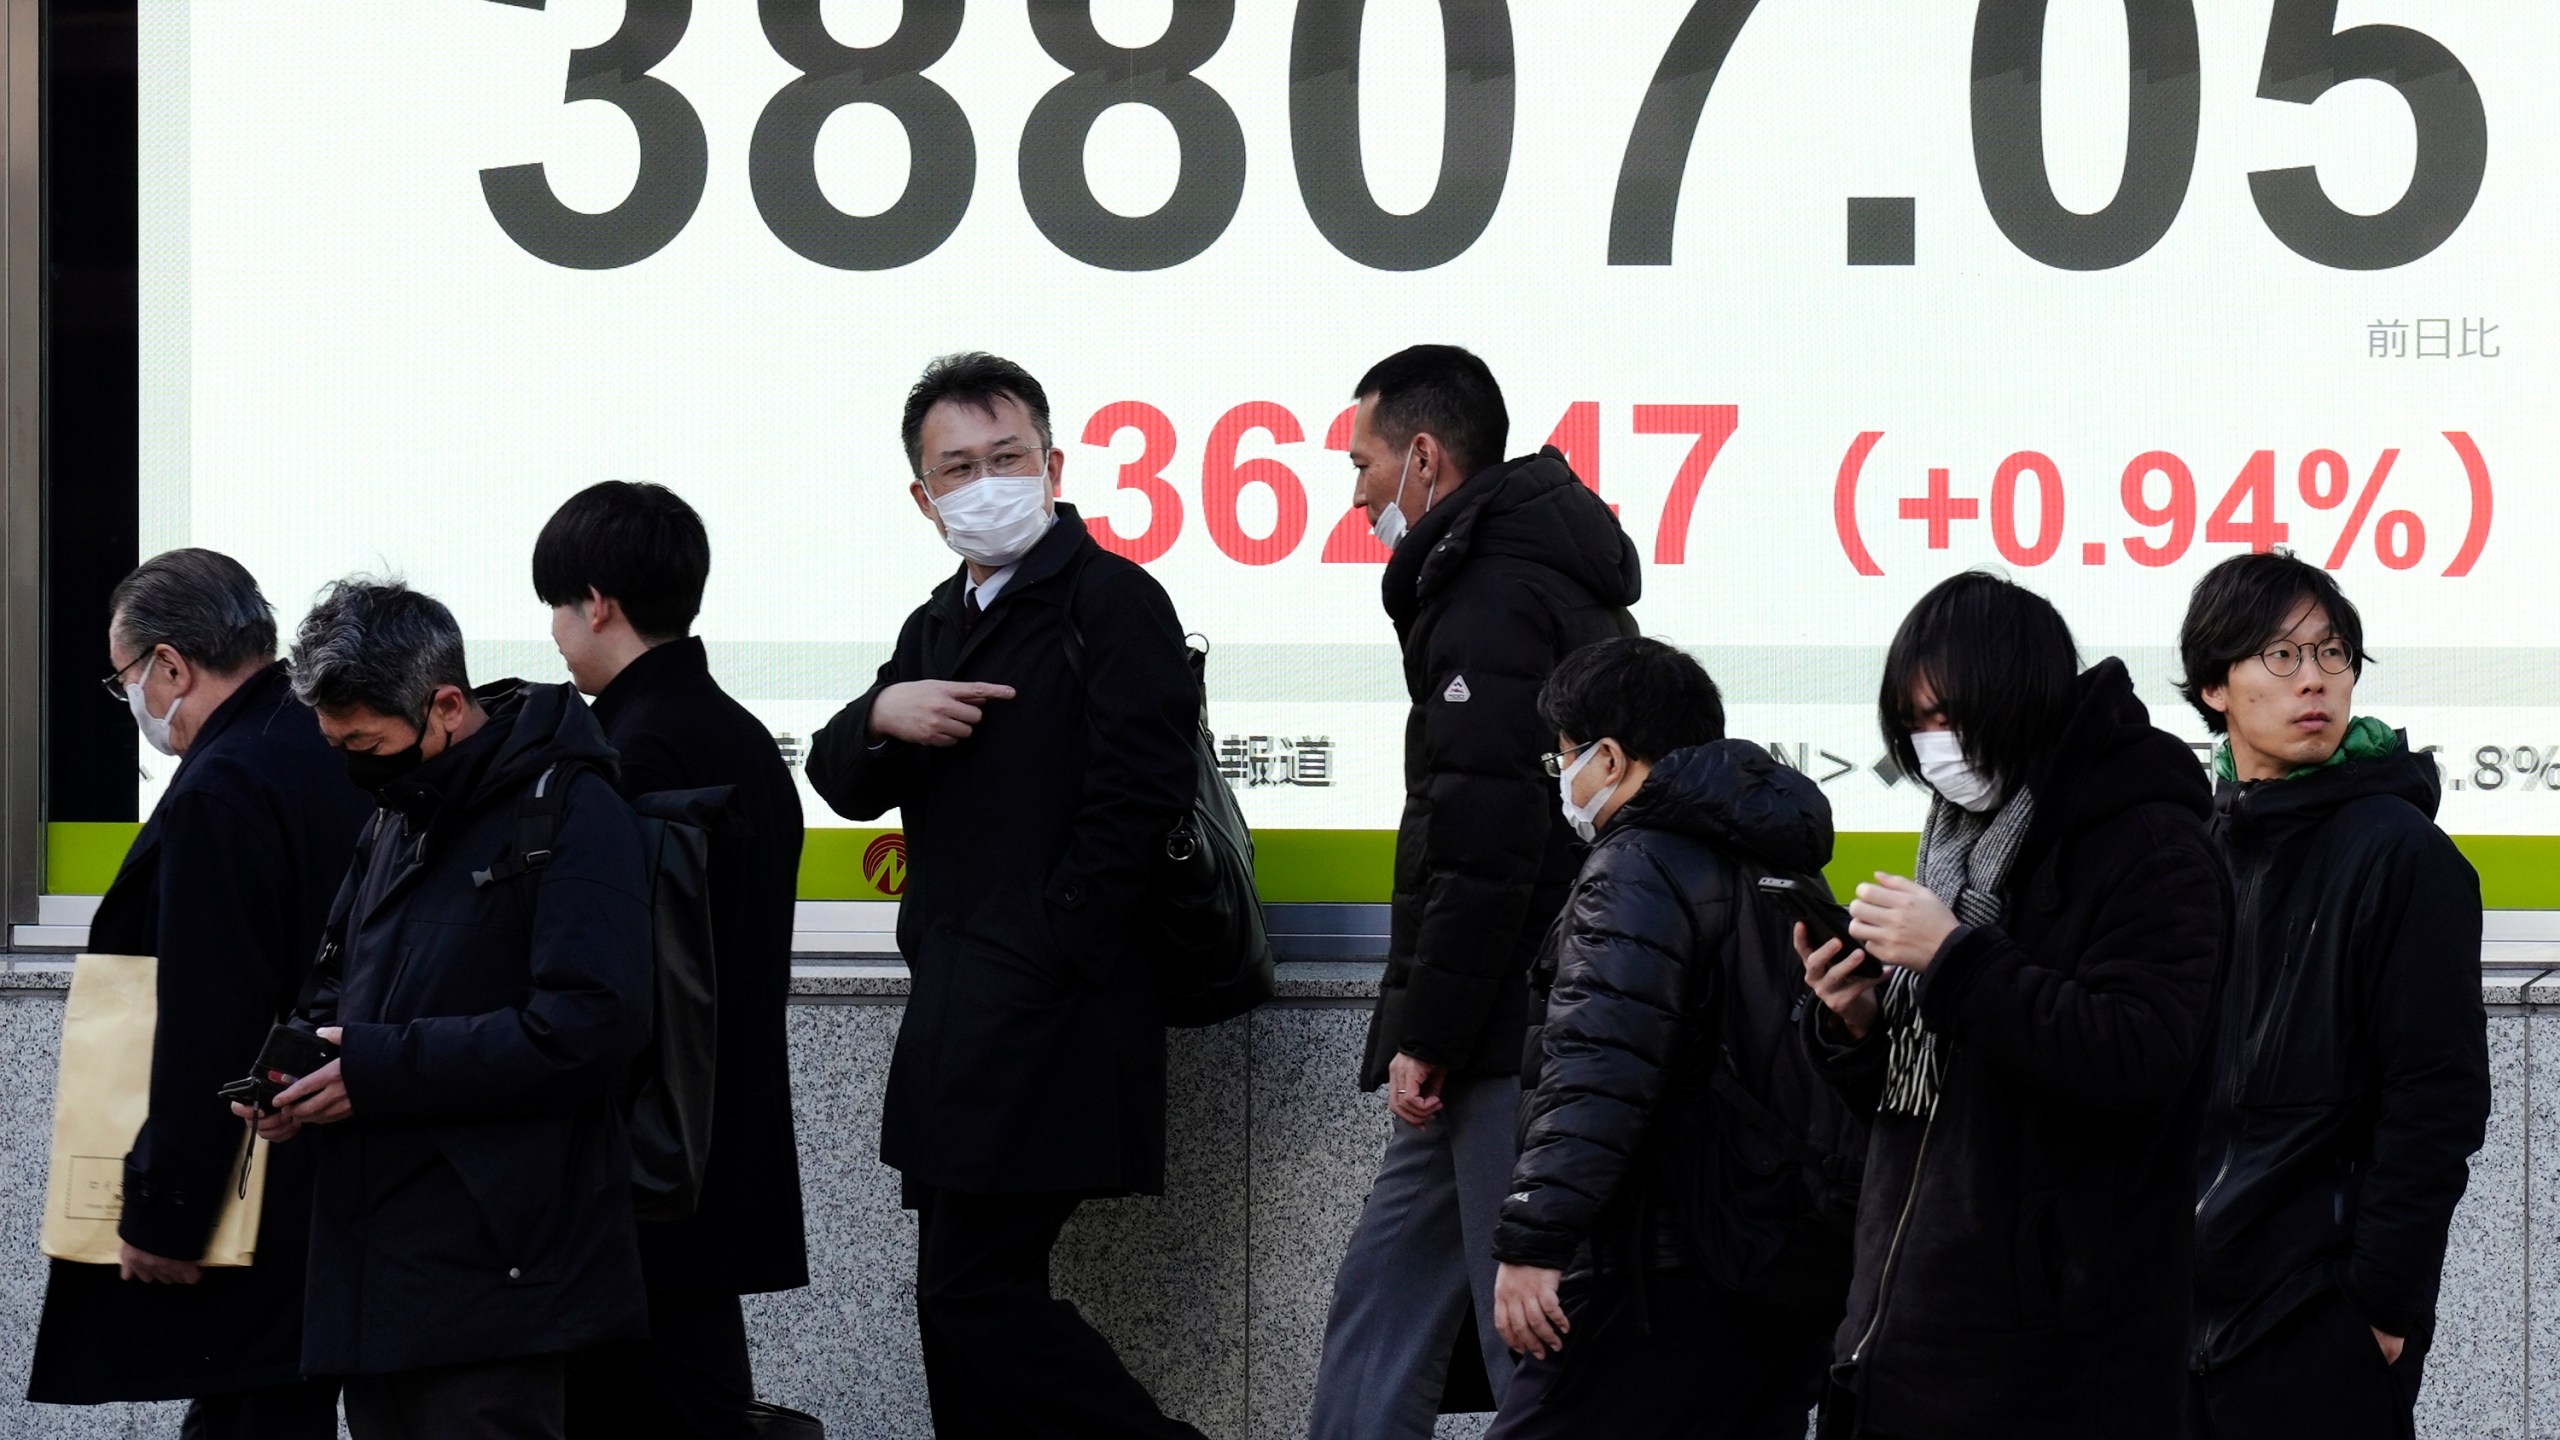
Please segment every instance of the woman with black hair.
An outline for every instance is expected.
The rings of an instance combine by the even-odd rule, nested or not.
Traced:
[[[1879,707],[1884,737],[1901,765],[1935,790],[1913,879],[1879,874],[1850,907],[1859,952],[1798,948],[1821,1006],[1808,1008],[1807,1041],[1854,1109],[1872,1113],[1872,1138],[1856,1238],[1856,1272],[1822,1417],[1825,1437],[2162,1437],[2178,1432],[2184,1384],[2194,1152],[2207,1069],[2201,1062],[2223,943],[2225,894],[2205,831],[2211,796],[2193,750],[2151,725],[2120,660],[2081,671],[2067,624],[2047,601],[2005,580],[1977,572],[1939,584],[1907,616],[1888,654]]]

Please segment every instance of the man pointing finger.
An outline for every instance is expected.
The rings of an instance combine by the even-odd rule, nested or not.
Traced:
[[[1045,394],[1019,365],[976,353],[934,361],[908,398],[903,426],[915,504],[964,562],[907,621],[872,691],[848,705],[816,738],[806,773],[837,813],[863,821],[899,810],[910,863],[897,934],[913,983],[886,1086],[881,1153],[918,1217],[917,1313],[935,1433],[946,1436],[1083,1435],[1198,1440],[1197,1430],[1164,1416],[1089,1325],[1047,1289],[1049,1251],[1082,1198],[1161,1191],[1164,1165],[1165,1043],[1149,960],[1132,939],[1165,834],[1194,801],[1199,697],[1172,604],[1151,575],[1098,545],[1056,493],[1064,459],[1052,445]]]

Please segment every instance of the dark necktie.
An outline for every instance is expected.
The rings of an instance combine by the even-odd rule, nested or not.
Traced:
[[[979,603],[976,592],[973,588],[965,594],[963,612],[963,632],[964,636],[974,631],[983,616],[983,610]]]

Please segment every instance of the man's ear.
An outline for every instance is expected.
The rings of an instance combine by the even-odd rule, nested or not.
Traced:
[[[164,643],[155,646],[151,657],[144,669],[146,674],[153,669],[165,670],[170,674],[173,694],[183,697],[192,691],[199,676],[197,668],[171,646]]]
[[[2199,691],[2199,698],[2211,709],[2219,714],[2228,715],[2229,711],[2228,690],[2224,683],[2202,687]]]
[[[922,479],[911,481],[910,492],[919,513],[936,525],[938,530],[942,526]]]
[[[1063,450],[1052,445],[1048,452],[1048,473],[1050,495],[1053,500],[1062,497],[1064,454]]]
[[[577,603],[582,619],[591,634],[602,634],[614,619],[623,615],[618,601],[603,594],[598,588],[591,585],[588,590],[588,598]]]

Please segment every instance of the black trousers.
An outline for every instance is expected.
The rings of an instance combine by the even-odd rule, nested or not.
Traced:
[[[2190,1440],[2252,1440],[2272,1436],[2316,1436],[2323,1440],[2413,1440],[2414,1410],[2426,1356],[2414,1339],[2396,1363],[2387,1363],[2368,1324],[2335,1291],[2306,1305],[2229,1363],[2189,1378],[2186,1435]]]
[[[180,1432],[181,1440],[337,1440],[339,1382],[332,1380],[310,1380],[195,1399],[189,1405]]]
[[[1561,1295],[1571,1328],[1562,1348],[1544,1359],[1520,1357],[1487,1440],[1672,1440],[1803,1440],[1829,1359],[1833,1323],[1785,1314],[1726,1293],[1692,1271],[1568,1281]],[[1640,1307],[1629,1292],[1638,1283],[1645,1287]]]
[[[1050,1293],[1050,1253],[1079,1200],[1071,1195],[983,1195],[919,1190],[910,1193],[920,1217],[916,1304],[931,1409],[938,1440],[1039,1440],[1108,1436],[1131,1440],[1203,1440],[1197,1429],[1165,1417],[1105,1341],[1070,1304]]]
[[[565,1356],[554,1354],[350,1378],[344,1382],[348,1430],[355,1440],[563,1440]]]
[[[749,1411],[754,1395],[740,1296],[652,1290],[649,1294],[650,1334],[647,1340],[606,1346],[571,1359],[568,1376],[567,1433],[571,1440],[753,1440]]]

